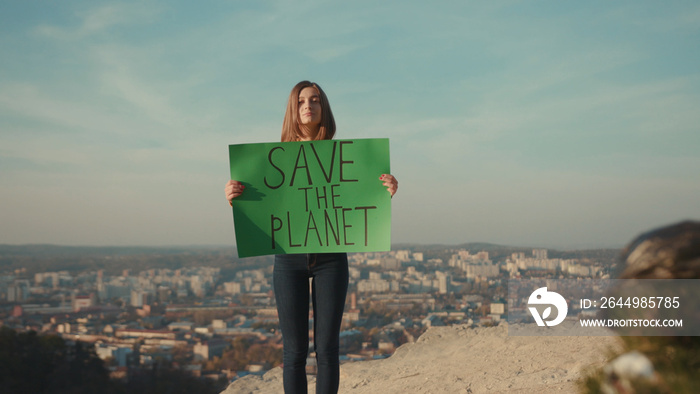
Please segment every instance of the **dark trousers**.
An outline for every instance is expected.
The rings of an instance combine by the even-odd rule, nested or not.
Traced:
[[[285,394],[307,393],[307,384],[305,368],[309,345],[309,278],[311,278],[311,297],[313,308],[313,333],[317,364],[316,393],[337,393],[339,382],[339,335],[348,284],[348,262],[346,253],[325,253],[323,254],[292,254],[275,256],[273,283],[283,342],[283,378]]]

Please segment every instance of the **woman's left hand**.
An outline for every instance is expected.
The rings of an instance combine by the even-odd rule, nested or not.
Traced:
[[[383,185],[387,187],[387,189],[391,195],[392,198],[394,194],[395,194],[398,188],[398,182],[396,178],[392,175],[390,174],[382,174],[379,179],[383,182]]]

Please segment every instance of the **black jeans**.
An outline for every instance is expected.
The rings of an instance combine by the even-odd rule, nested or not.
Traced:
[[[283,342],[283,378],[285,394],[307,393],[307,384],[305,368],[309,345],[309,278],[311,278],[311,297],[313,308],[313,333],[317,364],[316,393],[337,393],[339,382],[339,335],[348,284],[348,262],[346,253],[325,253],[323,254],[292,254],[275,256],[273,283]]]

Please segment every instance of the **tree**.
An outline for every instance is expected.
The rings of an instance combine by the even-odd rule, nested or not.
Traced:
[[[35,332],[19,333],[3,326],[0,330],[0,385],[4,392],[38,393],[42,392],[63,393],[83,393],[95,392],[108,393],[116,391],[116,385],[111,383],[106,369],[92,348],[87,348],[84,344],[77,342],[73,345],[67,346],[63,339],[54,335],[46,335],[40,336]]]

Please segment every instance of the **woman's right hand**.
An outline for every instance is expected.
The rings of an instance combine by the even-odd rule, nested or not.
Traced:
[[[241,195],[245,187],[242,183],[234,180],[227,181],[225,188],[225,192],[226,198],[230,205],[232,205],[232,200],[237,197]]]

